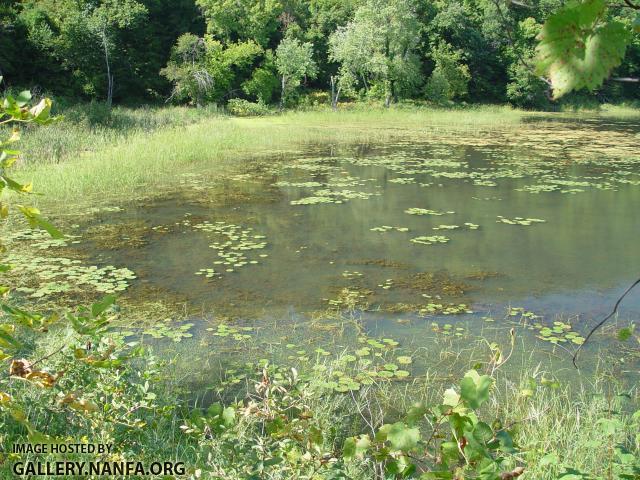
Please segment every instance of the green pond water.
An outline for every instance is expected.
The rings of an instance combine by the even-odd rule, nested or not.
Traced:
[[[182,175],[180,190],[155,199],[96,211],[80,222],[77,248],[96,266],[113,265],[131,270],[136,278],[114,280],[101,290],[116,292],[132,301],[143,298],[174,301],[204,313],[208,321],[197,325],[201,336],[215,319],[253,325],[278,325],[318,342],[335,334],[330,328],[311,333],[300,327],[339,312],[357,312],[357,326],[371,335],[392,336],[418,347],[432,345],[435,339],[460,337],[463,342],[480,334],[504,339],[511,326],[519,327],[527,353],[534,346],[554,352],[564,365],[590,327],[610,311],[617,297],[640,275],[640,163],[638,126],[632,121],[564,118],[526,121],[517,129],[454,132],[444,129],[413,134],[385,144],[353,145],[311,145],[295,153],[260,162],[249,172],[221,177],[203,172]],[[619,327],[637,320],[640,313],[640,292],[628,296],[615,321]],[[626,347],[600,336],[596,343],[622,352]],[[625,365],[624,372],[638,371],[636,366]]]

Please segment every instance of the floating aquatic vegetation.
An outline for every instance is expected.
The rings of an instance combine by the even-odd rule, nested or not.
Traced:
[[[420,293],[423,297],[428,298],[444,296],[455,297],[462,297],[472,286],[458,280],[445,271],[439,271],[437,272],[424,272],[416,273],[408,277],[396,280],[397,285],[402,288],[413,290]]]
[[[438,235],[432,236],[421,236],[410,239],[410,242],[418,244],[429,245],[440,244],[449,242],[450,240],[449,238],[444,236]]]
[[[298,200],[294,200],[289,203],[292,205],[308,205],[322,203],[333,203],[340,204],[353,199],[361,199],[365,200],[377,195],[381,195],[381,192],[369,192],[346,190],[348,189],[334,191],[329,189],[324,189],[320,190],[315,190],[313,195],[309,197],[305,197]]]
[[[356,271],[350,271],[346,270],[342,272],[342,276],[348,279],[352,279],[361,277],[364,275],[360,272]]]
[[[215,277],[217,272],[212,268],[206,269],[205,270],[204,268],[199,270],[194,274],[199,275],[203,275],[207,278],[211,278]]]
[[[394,230],[400,232],[408,232],[410,228],[406,227],[397,227],[385,225],[382,226],[369,229],[374,232],[378,232],[382,233]]]
[[[528,311],[521,307],[511,307],[511,306],[507,308],[507,316],[514,317],[518,316],[520,320],[525,321],[539,318],[543,318],[532,311]]]
[[[498,220],[495,222],[513,225],[529,226],[535,223],[545,223],[546,220],[535,218],[531,218],[515,217],[511,219],[501,216],[497,216]]]
[[[550,192],[555,191],[560,189],[557,185],[545,184],[537,184],[535,185],[529,185],[519,188],[515,189],[516,191],[520,191],[532,193],[537,194],[543,192]]]
[[[298,200],[290,201],[291,205],[311,205],[325,203],[342,203],[342,201],[337,201],[331,197],[325,196],[314,196],[310,197],[306,197]]]
[[[86,237],[95,245],[99,248],[105,250],[115,250],[123,248],[141,248],[148,244],[147,235],[150,229],[143,221],[135,221],[124,223],[109,223],[94,225],[86,229]]]
[[[450,324],[446,324],[442,326],[434,322],[431,325],[433,331],[440,334],[447,336],[463,336],[465,331],[464,327],[455,327]]]
[[[100,293],[114,293],[126,290],[129,285],[129,281],[136,278],[135,273],[126,268],[120,268],[110,265],[101,268],[95,265],[85,266],[82,261],[61,257],[42,257],[29,254],[12,253],[6,257],[6,262],[14,266],[14,271],[27,276],[26,283],[19,284],[19,291],[30,294],[31,298],[41,298],[52,294],[76,291],[81,291],[83,286],[87,286]]]
[[[420,309],[418,313],[424,316],[439,314],[449,315],[452,314],[470,314],[474,312],[467,305],[462,303],[458,304],[434,303],[429,303]]]
[[[440,225],[431,229],[436,230],[452,230],[460,228],[460,226],[458,225],[450,225],[442,224]]]
[[[30,247],[40,250],[47,250],[51,248],[62,247],[66,247],[72,244],[76,244],[80,243],[80,236],[76,235],[66,235],[60,239],[55,239],[50,236],[49,233],[43,230],[33,229],[28,229],[15,232],[9,236],[9,241],[24,241],[29,242]]]
[[[110,213],[121,212],[125,210],[121,207],[117,206],[103,206],[101,207],[92,207],[86,210],[86,213],[90,214],[105,213]]]
[[[315,181],[299,182],[279,181],[273,184],[274,186],[283,187],[309,188],[321,187],[326,184],[319,182]]]
[[[218,251],[219,260],[211,262],[219,266],[219,270],[212,268],[203,268],[194,273],[208,278],[214,278],[222,275],[222,270],[227,273],[231,273],[245,266],[258,264],[259,260],[250,257],[248,252],[264,249],[267,245],[264,235],[258,235],[254,233],[253,228],[244,228],[239,225],[232,224],[221,221],[213,223],[206,221],[192,225],[189,220],[185,220],[183,224],[192,226],[193,229],[215,235],[223,240],[211,243],[209,247]],[[259,254],[257,257],[264,258],[269,254]]]
[[[392,288],[394,284],[394,283],[393,279],[386,279],[384,283],[376,285],[379,287],[385,290],[388,290]]]
[[[224,324],[219,324],[216,328],[210,327],[206,328],[206,331],[213,332],[213,336],[224,337],[231,337],[233,340],[240,341],[246,340],[251,338],[251,335],[247,332],[252,332],[254,328],[250,327],[236,327],[227,325],[223,323]]]
[[[473,184],[479,186],[496,187],[498,184],[496,182],[489,180],[485,180],[477,179],[473,181]]]
[[[415,181],[415,177],[401,177],[397,178],[391,179],[390,178],[389,183],[404,184],[409,184],[416,183]]]
[[[173,326],[166,324],[158,323],[160,324],[155,324],[151,327],[142,331],[143,335],[148,335],[156,339],[167,338],[176,343],[180,342],[183,338],[190,338],[194,335],[188,332],[194,324],[188,323],[178,326]]]
[[[325,299],[331,307],[334,307],[341,310],[366,310],[369,306],[368,297],[374,293],[371,290],[351,287],[352,288],[342,288],[338,293],[337,297],[333,299]]]
[[[535,323],[531,326],[538,331],[537,338],[547,341],[554,344],[571,342],[577,345],[582,345],[586,339],[573,330],[570,324],[559,321],[554,321],[552,326],[546,326],[539,323]]]
[[[473,272],[466,275],[465,278],[471,280],[485,280],[489,278],[497,278],[503,276],[503,274],[493,271],[487,271],[482,270]]]
[[[196,173],[182,173],[180,175],[179,184],[183,187],[187,187],[191,190],[200,191],[205,190],[208,186],[207,181],[202,174]]]
[[[419,208],[410,208],[406,210],[405,209],[405,213],[412,215],[421,215],[419,216],[426,215],[441,216],[447,214],[451,214],[455,213],[454,211],[450,211],[444,212],[427,209]]]
[[[479,229],[479,225],[469,222],[465,222],[464,225],[469,228],[468,229],[472,230],[476,230]]]

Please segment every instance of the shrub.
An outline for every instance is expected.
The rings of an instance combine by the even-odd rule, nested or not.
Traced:
[[[245,117],[252,116],[263,116],[272,112],[269,107],[259,102],[256,103],[248,101],[244,99],[235,98],[228,101],[227,106],[228,112],[235,116]]]

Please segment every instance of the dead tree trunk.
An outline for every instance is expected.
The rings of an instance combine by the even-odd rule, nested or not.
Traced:
[[[338,81],[338,76],[330,76],[331,88],[331,101],[332,109],[336,112],[339,99],[339,96],[341,91],[341,87]]]

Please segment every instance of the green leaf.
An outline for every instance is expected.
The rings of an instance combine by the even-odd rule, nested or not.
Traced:
[[[356,457],[362,457],[367,451],[371,445],[371,441],[368,435],[364,434],[355,437],[350,437],[345,440],[343,448],[343,454],[344,458],[348,460],[352,459]]]
[[[0,329],[0,346],[6,347],[11,347],[18,350],[22,346],[20,342],[16,340],[13,336],[6,332]]]
[[[476,370],[470,370],[461,381],[461,397],[472,409],[476,409],[489,398],[490,391],[493,381],[488,375],[484,375],[480,376]]]
[[[223,410],[221,418],[226,426],[230,426],[234,424],[235,418],[235,409],[232,407],[228,407]]]
[[[31,93],[27,90],[26,90],[19,93],[16,99],[16,102],[19,107],[23,107],[30,101],[32,97]]]
[[[270,466],[276,465],[282,462],[284,458],[280,457],[273,457],[270,459],[265,460],[263,464],[265,467]]]
[[[387,433],[387,438],[395,450],[408,451],[414,448],[420,439],[420,433],[418,428],[411,428],[401,422],[397,422],[390,427]]]
[[[450,388],[444,392],[443,405],[451,406],[452,407],[457,407],[460,402],[460,396],[454,389]]]
[[[93,317],[97,317],[100,315],[115,303],[116,297],[112,295],[104,296],[99,302],[94,303],[91,308],[91,312]]]
[[[584,88],[592,90],[600,86],[609,75],[612,69],[621,64],[631,34],[621,22],[605,20],[607,7],[605,0],[588,0],[583,2],[565,7],[547,19],[538,38],[540,42],[537,48],[538,59],[537,70],[540,75],[547,75],[552,83],[554,99],[558,98],[573,90]]]
[[[31,227],[33,228],[37,227],[43,229],[48,232],[51,237],[55,239],[60,239],[65,236],[51,224],[42,217],[39,210],[35,208],[31,207],[26,207],[22,205],[16,205],[19,209],[27,219]]]
[[[36,105],[29,110],[29,114],[33,115],[35,121],[39,123],[46,123],[50,118],[50,112],[52,104],[51,100],[47,98],[44,98]]]

